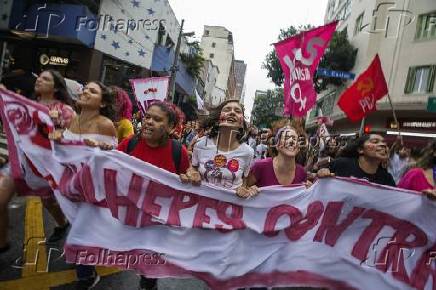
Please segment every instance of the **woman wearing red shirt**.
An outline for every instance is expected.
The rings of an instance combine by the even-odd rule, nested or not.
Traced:
[[[174,105],[163,102],[155,102],[146,111],[141,131],[139,136],[133,136],[124,140],[118,147],[118,150],[122,151],[128,154],[158,167],[173,173],[184,174],[189,167],[189,160],[188,153],[185,147],[170,137],[175,128],[180,122],[176,107]],[[140,285],[140,289],[157,289],[157,279],[147,278],[141,275]]]

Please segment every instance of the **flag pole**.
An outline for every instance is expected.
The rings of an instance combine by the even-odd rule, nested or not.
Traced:
[[[395,109],[394,109],[392,101],[389,93],[388,92],[387,96],[390,104],[394,119],[394,121],[397,127],[398,131],[398,136],[400,137],[401,143],[403,143],[402,136],[400,132],[400,125],[398,121]]]
[[[361,121],[361,123],[359,131],[359,137],[363,136],[364,132],[365,121],[365,117],[363,117]]]

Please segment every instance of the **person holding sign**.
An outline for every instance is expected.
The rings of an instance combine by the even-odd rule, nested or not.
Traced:
[[[389,157],[387,144],[382,136],[377,134],[371,134],[369,135],[364,135],[360,137],[343,149],[339,157],[332,162],[330,164],[329,168],[320,169],[317,174],[319,178],[331,176],[352,177],[368,180],[373,183],[395,187],[396,185],[393,178],[382,165],[383,162],[386,162]]]
[[[261,160],[257,160],[252,167],[248,178],[247,185],[250,186],[254,185],[261,187],[275,185],[282,185],[287,186],[293,184],[300,184],[306,182],[307,176],[303,166],[297,164],[295,158],[299,152],[298,139],[298,135],[296,129],[288,125],[281,128],[277,133],[274,140],[276,156],[272,158],[268,158]]]
[[[103,149],[112,149],[117,145],[116,130],[112,121],[115,116],[115,96],[112,90],[100,82],[90,82],[85,87],[81,95],[76,104],[79,109],[80,114],[73,119],[69,128],[62,132],[62,136],[50,136],[57,140],[61,138],[74,141],[83,141],[86,145],[94,147],[98,146]],[[77,264],[76,266],[77,284],[77,289],[89,289],[95,286],[99,282],[100,278],[96,271],[94,266]]]
[[[34,88],[34,92],[37,97],[39,103],[45,106],[49,109],[49,114],[54,124],[56,129],[62,129],[69,126],[75,114],[71,106],[72,101],[67,89],[65,81],[61,74],[57,71],[53,70],[46,70],[41,73],[36,80]],[[5,252],[10,248],[7,238],[8,212],[7,206],[13,195],[16,189],[15,183],[11,175],[9,163],[0,170],[0,253]],[[44,206],[50,213],[58,225],[54,230],[53,234],[48,238],[48,242],[57,242],[63,238],[69,226],[69,224],[53,196],[47,196],[42,199]]]
[[[247,186],[246,181],[254,155],[253,149],[242,140],[247,130],[246,124],[244,120],[244,110],[238,100],[227,100],[212,111],[206,123],[206,127],[211,128],[209,134],[199,139],[193,148],[192,161],[192,166],[188,171],[186,175],[181,175],[182,182],[191,182],[198,185],[201,181],[220,187],[235,190],[238,196],[246,198],[256,194],[258,190],[255,186]]]
[[[180,113],[175,105],[161,101],[157,101],[150,105],[147,110],[143,119],[141,132],[126,139],[118,145],[118,149],[130,155],[163,169],[173,173],[184,175],[189,167],[189,158],[187,150],[181,143],[171,138],[171,134],[175,129],[177,125],[181,122]],[[157,279],[141,276],[139,289],[157,289]]]

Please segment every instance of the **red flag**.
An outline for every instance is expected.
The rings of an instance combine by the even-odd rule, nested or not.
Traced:
[[[374,59],[366,71],[360,75],[350,88],[343,92],[338,102],[338,106],[344,111],[348,118],[354,122],[360,120],[369,113],[376,110],[376,101],[380,99],[388,93],[387,84],[382,69],[379,57],[377,54]]]

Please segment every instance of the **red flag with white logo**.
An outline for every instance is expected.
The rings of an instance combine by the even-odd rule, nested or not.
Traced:
[[[360,120],[368,114],[376,110],[376,102],[387,94],[388,92],[387,84],[384,76],[379,57],[377,54],[374,59],[366,71],[361,74],[353,84],[353,85],[343,92],[338,102],[338,106],[342,109],[349,119],[354,122]]]

